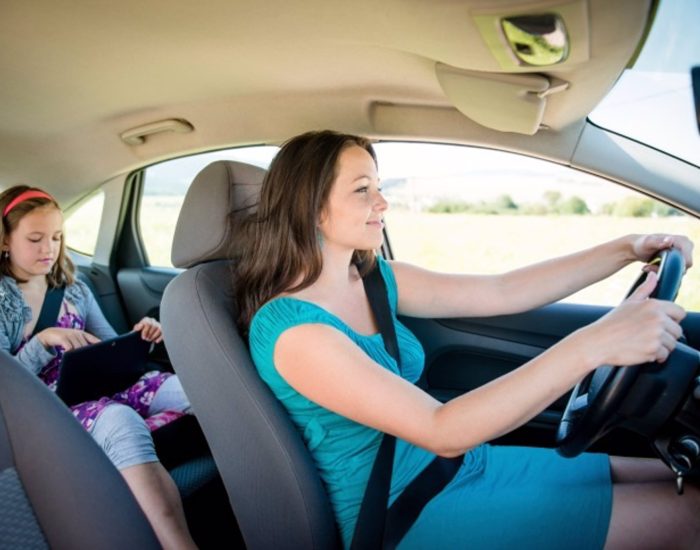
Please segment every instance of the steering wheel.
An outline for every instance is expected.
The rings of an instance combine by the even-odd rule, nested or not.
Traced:
[[[627,367],[601,366],[586,376],[574,389],[563,414],[556,435],[557,450],[562,456],[573,457],[585,451],[589,446],[615,426],[617,410],[630,392],[643,369],[659,369],[657,362],[648,364]],[[685,269],[685,263],[680,250],[670,248],[661,251],[648,263],[658,265],[658,283],[650,297],[665,300],[674,301],[678,292]],[[629,291],[628,296],[644,281],[646,274],[642,274]]]

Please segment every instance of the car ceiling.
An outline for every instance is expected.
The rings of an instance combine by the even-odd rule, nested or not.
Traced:
[[[49,0],[4,0],[0,8],[0,105],[0,188],[22,182],[47,187],[63,200],[72,200],[109,178],[162,159],[208,149],[257,143],[276,143],[304,130],[327,127],[382,138],[426,139],[497,145],[513,149],[540,151],[554,158],[568,158],[574,145],[577,125],[609,90],[638,47],[648,23],[651,2],[634,0],[487,1],[473,0],[238,1],[126,0],[115,2]],[[534,136],[488,128],[462,113],[471,105],[460,105],[460,89],[446,91],[435,72],[438,65],[477,80],[511,72],[518,79],[537,74],[569,83],[567,90],[547,96],[540,129]],[[548,68],[502,68],[474,22],[479,15],[510,15],[556,11],[562,8],[574,14],[566,24],[580,29],[571,51],[582,55]],[[128,145],[119,136],[125,130],[165,119],[184,119],[195,128],[190,133],[164,132],[147,137],[142,145]],[[490,83],[481,94],[478,114],[487,116],[522,107],[521,98],[489,100]]]

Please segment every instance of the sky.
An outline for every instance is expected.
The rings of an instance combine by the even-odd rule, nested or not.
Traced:
[[[700,24],[700,0],[663,0],[660,5],[653,26],[642,51],[633,68],[625,72],[611,92],[590,115],[591,120],[604,127],[651,145],[700,166],[700,133],[697,126],[691,85],[690,72],[691,67],[700,65],[700,33],[696,32]]]

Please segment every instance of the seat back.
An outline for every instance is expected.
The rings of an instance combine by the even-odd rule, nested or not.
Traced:
[[[57,397],[10,355],[0,351],[0,548],[98,548],[102,549],[143,548],[160,548],[154,533],[123,479],[102,451]]]
[[[218,161],[205,168],[195,179],[186,196],[175,233],[172,256],[174,265],[188,268],[167,286],[161,305],[161,316],[167,349],[204,432],[225,485],[246,545],[250,549],[323,549],[339,547],[339,538],[330,504],[310,454],[284,409],[258,375],[235,324],[236,308],[233,297],[232,260],[228,258],[231,239],[236,239],[228,219],[231,212],[247,207],[254,208],[264,174],[262,169],[230,161]]]

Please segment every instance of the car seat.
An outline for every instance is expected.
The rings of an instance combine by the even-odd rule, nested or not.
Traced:
[[[309,452],[284,409],[258,375],[249,355],[246,343],[236,329],[233,290],[231,245],[238,238],[229,222],[231,214],[255,208],[264,174],[264,169],[232,161],[218,161],[204,168],[195,178],[185,198],[175,231],[172,258],[174,266],[185,268],[167,287],[160,307],[166,345],[174,367],[195,410],[223,480],[248,549],[327,549],[340,547],[338,532],[328,498]]]
[[[0,548],[54,548],[58,549],[89,548],[109,549],[136,548],[161,548],[147,520],[123,479],[103,452],[62,403],[50,390],[9,354],[0,351]]]
[[[240,546],[240,533],[225,496],[221,479],[196,417],[192,415],[185,415],[156,429],[151,433],[158,458],[173,479],[178,490],[191,534],[200,548],[216,548],[218,539],[224,538],[230,539],[231,546]],[[101,308],[104,308],[104,304],[91,279],[85,272],[78,271],[75,276],[89,287]],[[149,362],[149,370],[173,370],[166,364]],[[111,311],[110,322],[123,316],[122,312]],[[121,390],[122,386],[115,386],[113,392]],[[126,326],[126,319],[121,322]]]

